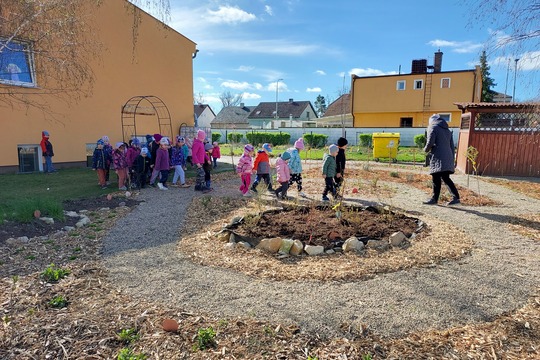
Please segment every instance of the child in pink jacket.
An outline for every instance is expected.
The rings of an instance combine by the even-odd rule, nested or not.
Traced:
[[[251,176],[253,165],[253,159],[252,159],[254,148],[251,144],[246,144],[244,148],[244,154],[240,157],[239,162],[236,168],[236,171],[239,175],[243,184],[240,186],[240,190],[245,198],[250,196],[249,192],[251,181]]]
[[[279,182],[280,186],[275,190],[275,194],[278,199],[287,199],[287,191],[289,187],[289,182],[291,177],[288,162],[292,156],[289,152],[285,151],[281,155],[277,160],[275,165],[277,174],[277,181]]]

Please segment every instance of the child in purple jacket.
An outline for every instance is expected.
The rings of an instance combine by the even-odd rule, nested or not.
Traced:
[[[253,161],[252,159],[254,148],[251,144],[246,144],[244,148],[244,154],[240,157],[239,162],[236,168],[236,171],[239,175],[243,184],[240,186],[240,190],[245,198],[251,196],[249,194],[251,179],[251,175],[253,167]]]
[[[160,176],[160,179],[158,183],[159,190],[168,190],[166,184],[169,174],[170,168],[169,151],[168,153],[169,145],[169,141],[167,137],[163,137],[160,141],[160,146],[158,150],[157,148],[156,154],[156,158],[154,166],[154,170],[159,172]]]

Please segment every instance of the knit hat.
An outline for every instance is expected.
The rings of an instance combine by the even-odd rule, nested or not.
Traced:
[[[118,150],[121,146],[125,146],[125,143],[123,142],[117,142],[115,145]]]
[[[281,154],[281,158],[284,160],[289,160],[291,158],[291,154],[289,152],[285,151],[285,152]]]
[[[304,142],[303,138],[299,138],[299,139],[295,141],[294,146],[296,148],[300,150],[303,150],[305,148],[304,143]]]
[[[254,149],[253,145],[249,144],[246,144],[244,148],[244,152],[247,153],[248,153],[254,150]]]
[[[104,145],[104,141],[102,139],[98,139],[96,144],[99,145]]]
[[[147,142],[151,142],[153,139],[152,135],[148,134],[145,136]]]
[[[166,137],[162,137],[159,141],[160,145],[169,145],[170,143],[168,138]]]
[[[333,144],[329,146],[329,153],[332,154],[337,153],[339,149],[337,145]]]
[[[105,143],[109,143],[110,141],[109,137],[107,135],[103,135],[105,136],[102,136],[102,139]]]
[[[144,147],[143,147],[141,150],[140,154],[143,155],[149,154],[148,153],[148,148]]]
[[[342,147],[348,144],[348,142],[346,138],[342,137],[340,137],[337,142],[337,146]]]
[[[440,115],[438,114],[433,114],[429,119],[429,124],[432,124],[432,122],[439,119],[440,117]]]
[[[272,152],[272,148],[270,144],[268,143],[264,143],[262,147],[263,147],[263,149],[270,153]]]
[[[179,135],[176,136],[176,141],[179,142],[183,142],[185,141],[184,137],[183,137]]]
[[[153,135],[153,137],[156,142],[160,142],[163,137],[161,134],[157,133]]]
[[[209,151],[213,149],[213,148],[212,144],[208,143],[206,143],[204,147],[205,151]]]
[[[216,141],[215,141],[211,144],[215,147],[216,146],[218,146],[218,142]]]
[[[206,137],[206,132],[204,131],[199,129],[197,132],[197,139],[200,139],[198,140],[203,141]]]
[[[140,146],[140,140],[138,138],[134,138],[133,140],[132,138],[132,145],[139,146]]]
[[[49,137],[50,136],[48,131],[44,130],[42,133],[43,136],[45,136]]]

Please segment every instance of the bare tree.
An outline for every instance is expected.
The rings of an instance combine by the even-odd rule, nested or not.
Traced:
[[[196,105],[200,104],[204,104],[205,100],[204,95],[202,92],[197,93],[199,94],[194,94],[194,104]]]
[[[242,102],[243,96],[242,94],[238,94],[234,95],[229,91],[223,91],[225,92],[221,93],[219,97],[223,108],[231,106],[237,106]]]
[[[96,32],[85,9],[100,6],[101,0],[28,0],[22,1],[0,0],[0,77],[16,84],[19,80],[17,73],[23,71],[14,64],[9,62],[10,57],[15,56],[24,57],[28,65],[26,71],[31,81],[25,80],[25,86],[0,86],[0,106],[30,106],[47,110],[47,102],[45,96],[53,95],[67,102],[76,101],[81,97],[91,93],[95,75],[90,65],[93,60],[100,56],[100,41],[94,36]],[[133,0],[134,5],[143,1],[146,7],[153,6],[163,19],[170,13],[169,0]],[[135,47],[141,10],[127,3],[126,9],[132,11],[134,16],[133,29],[133,43]],[[39,84],[39,89],[32,86]]]

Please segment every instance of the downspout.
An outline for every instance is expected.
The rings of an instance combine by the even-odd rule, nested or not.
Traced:
[[[356,121],[354,109],[354,83],[357,77],[355,74],[352,74],[351,76],[351,80],[350,99],[350,109],[353,119],[353,127],[356,127]]]
[[[195,59],[197,55],[197,54],[199,51],[197,48],[194,53],[192,55],[192,59]]]

